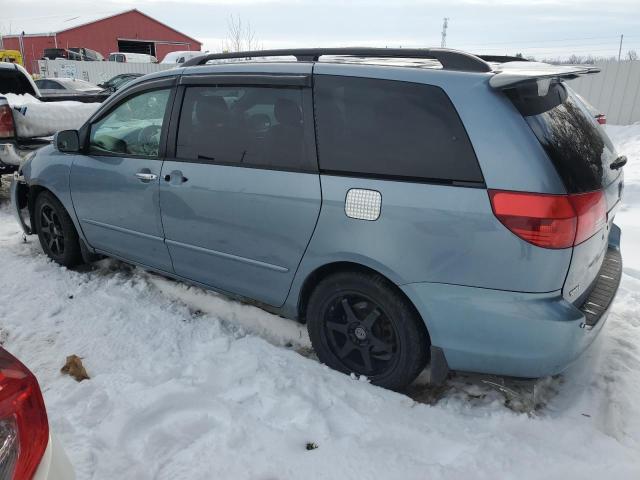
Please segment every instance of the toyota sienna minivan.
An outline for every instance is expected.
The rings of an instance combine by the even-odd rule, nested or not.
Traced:
[[[140,77],[106,101],[79,131],[59,131],[52,144],[36,152],[16,174],[11,197],[26,234],[37,234],[46,255],[68,268],[106,255],[248,301],[278,314],[305,322],[320,361],[340,371],[366,376],[376,385],[402,390],[430,363],[432,381],[442,381],[450,369],[529,378],[557,374],[580,355],[602,328],[621,277],[620,229],[612,222],[623,191],[622,167],[626,162],[565,80],[596,72],[593,68],[550,65],[502,58],[500,64],[460,51],[441,49],[302,49],[203,55],[185,62],[183,67]]]

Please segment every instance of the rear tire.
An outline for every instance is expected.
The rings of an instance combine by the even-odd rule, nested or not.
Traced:
[[[393,390],[402,390],[412,382],[427,364],[430,343],[423,321],[413,307],[397,289],[380,275],[363,272],[342,272],[330,276],[320,281],[310,296],[306,316],[311,342],[321,362],[343,373],[354,373],[367,376],[372,383]]]
[[[73,267],[83,263],[78,234],[72,221],[65,208],[55,196],[46,190],[37,196],[34,210],[35,226],[41,246],[46,254],[53,260],[59,264],[68,267]]]

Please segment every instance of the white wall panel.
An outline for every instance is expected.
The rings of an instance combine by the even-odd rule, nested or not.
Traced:
[[[156,72],[172,68],[176,65],[170,64],[136,63],[128,63],[110,62],[104,61],[100,62],[72,61],[60,59],[54,60],[38,60],[40,75],[43,77],[72,77],[85,80],[94,84],[98,84],[103,82],[118,74],[125,73],[140,73],[144,74]]]
[[[601,73],[583,76],[569,82],[570,86],[597,108],[607,115],[607,123],[625,125],[640,122],[640,61],[613,61],[599,63],[595,65],[601,69]]]

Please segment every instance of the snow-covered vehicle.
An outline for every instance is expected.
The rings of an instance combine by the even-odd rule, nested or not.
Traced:
[[[72,480],[74,476],[73,468],[59,442],[51,435],[45,406],[41,391],[35,376],[18,360],[5,350],[0,347],[0,476],[5,479],[62,480]]]
[[[35,81],[42,95],[47,97],[60,96],[67,96],[71,95],[80,97],[102,95],[105,99],[110,95],[107,93],[103,93],[103,89],[95,85],[80,79],[68,78],[42,78]],[[77,98],[77,100],[82,101],[82,98]]]
[[[68,100],[75,97],[60,96],[44,97],[30,76],[22,66],[12,63],[0,63],[0,175],[14,172],[29,154],[50,143],[51,137],[56,131],[81,126],[88,117],[97,109],[99,102],[105,99],[108,95],[100,97],[88,97],[94,103],[83,103]]]
[[[202,55],[208,52],[194,51],[176,51],[172,52],[169,52],[164,58],[161,63],[164,64],[181,64],[191,59]]]

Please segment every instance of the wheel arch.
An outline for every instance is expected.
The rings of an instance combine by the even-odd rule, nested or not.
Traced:
[[[327,263],[318,267],[308,274],[302,283],[301,287],[298,294],[297,311],[297,319],[302,323],[306,323],[306,309],[312,292],[319,282],[331,275],[342,272],[362,272],[377,275],[399,294],[403,297],[421,319],[426,331],[427,336],[430,338],[429,330],[427,321],[422,315],[414,303],[400,287],[386,275],[375,269],[357,262],[347,261],[334,261],[336,262]]]
[[[35,222],[35,206],[36,200],[39,195],[44,192],[48,192],[49,193],[60,201],[60,200],[54,192],[47,188],[38,184],[30,185],[27,192],[27,204],[29,213],[29,217],[31,232],[36,233]]]
[[[79,238],[81,247],[84,255],[92,253],[88,248],[88,244],[85,238],[74,209],[71,202],[65,202],[63,198],[52,189],[39,183],[35,183],[28,186],[27,198],[27,202],[31,232],[36,234],[35,221],[35,205],[37,197],[44,192],[48,193],[58,200],[71,219]]]

